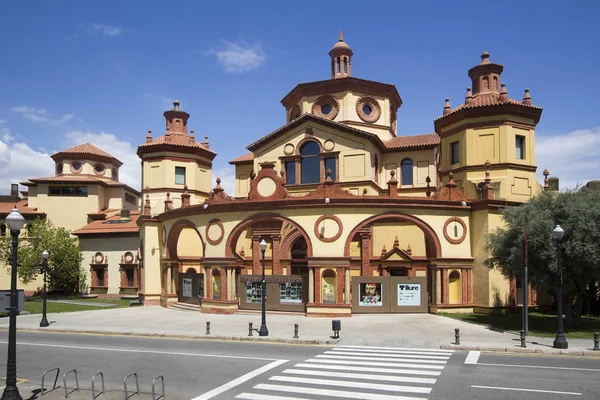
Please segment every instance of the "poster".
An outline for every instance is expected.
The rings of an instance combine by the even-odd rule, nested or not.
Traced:
[[[185,297],[192,297],[192,279],[191,279],[186,278],[182,279],[182,296]]]
[[[254,281],[246,281],[246,303],[262,303],[262,283]]]
[[[359,300],[359,306],[382,306],[382,283],[359,283],[359,293],[360,291]]]
[[[199,299],[203,299],[204,297],[204,281],[203,276],[200,276],[199,280],[198,278],[198,297]]]
[[[323,280],[323,303],[330,304],[335,304],[335,282],[336,278],[334,277],[324,277]]]
[[[398,287],[398,299],[397,306],[421,306],[421,284],[411,284],[401,283],[397,285]]]
[[[302,304],[302,282],[283,282],[279,284],[280,286],[280,304]]]

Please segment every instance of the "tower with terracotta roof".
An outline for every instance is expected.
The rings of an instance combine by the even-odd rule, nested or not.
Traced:
[[[148,131],[145,142],[138,146],[137,154],[142,160],[142,189],[149,197],[152,214],[164,212],[164,203],[168,193],[174,209],[182,206],[182,196],[186,190],[190,195],[190,205],[201,203],[210,195],[212,176],[212,161],[217,154],[210,149],[207,136],[202,143],[196,140],[193,129],[188,132],[188,121],[190,114],[181,110],[180,104],[177,100],[173,102],[173,108],[164,112],[166,127],[165,134],[154,138],[151,131]]]
[[[507,86],[501,80],[503,65],[491,62],[489,52],[484,52],[481,56],[481,63],[468,70],[468,75],[471,79],[471,86],[467,88],[464,103],[452,108],[450,99],[446,99],[442,115],[434,121],[435,129],[441,139],[441,158],[439,168],[443,183],[447,182],[449,173],[454,172],[454,182],[463,189],[470,199],[482,199],[486,175],[486,162],[489,162],[490,185],[493,189],[493,198],[524,202],[528,200],[541,189],[535,178],[536,167],[534,150],[535,128],[541,116],[542,109],[532,104],[530,91],[526,88],[522,101],[509,98]]]
[[[351,58],[353,53],[348,44],[344,41],[343,34],[342,30],[340,30],[338,42],[336,42],[329,54],[331,58],[331,67],[332,79],[333,79],[351,76]]]

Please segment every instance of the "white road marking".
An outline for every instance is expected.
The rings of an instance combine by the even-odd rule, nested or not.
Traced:
[[[384,361],[399,362],[409,362],[429,364],[446,364],[446,361],[431,360],[427,360],[408,358],[389,358]],[[374,358],[357,357],[353,356],[343,356],[323,354],[321,355],[317,355],[314,357],[321,358],[333,359],[348,360],[370,360]]]
[[[273,362],[255,370],[248,373],[225,384],[201,395],[192,399],[193,400],[205,400],[210,399],[226,391],[247,381],[288,361],[289,360],[278,360]]]
[[[388,351],[401,350],[417,351],[426,352],[432,352],[447,353],[452,354],[455,350],[434,349],[430,349],[408,348],[383,347],[373,346],[364,346],[348,345],[338,346],[338,347],[345,348],[369,349],[375,349]]]
[[[396,354],[400,355],[409,354],[434,355],[445,356],[451,356],[451,353],[441,352],[424,351],[412,350],[390,350],[390,351],[375,349],[351,348],[339,347],[335,347],[331,349],[331,351],[344,352],[357,352],[375,354]]]
[[[464,364],[469,364],[476,365],[480,356],[481,352],[479,351],[469,351],[469,352],[465,360]]]
[[[501,387],[481,386],[471,385],[472,388],[491,389],[498,390],[519,391],[530,392],[549,393],[554,394],[577,395],[582,395],[581,393],[573,392],[552,391],[546,390],[525,389],[521,388],[511,388]]]
[[[576,367],[562,367],[542,366],[522,365],[514,364],[516,365],[504,364],[482,363],[478,363],[477,366],[490,366],[520,368],[524,368],[547,369],[566,370],[581,371],[585,371],[600,372],[600,369],[574,368]]]
[[[435,376],[439,376],[442,372],[434,371],[417,370],[409,369],[398,369],[386,368],[366,367],[362,367],[343,365],[330,365],[310,364],[300,363],[293,366],[299,368],[308,368],[330,370],[356,371],[367,372],[379,372],[384,373],[403,374],[416,375]]]
[[[259,384],[254,387],[254,389],[277,391],[291,393],[311,394],[321,396],[333,397],[349,399],[372,400],[425,400],[425,398],[388,395],[369,393],[362,393],[346,391],[330,390],[319,388],[302,387],[279,385],[263,384]]]
[[[431,365],[421,364],[403,363],[381,362],[359,361],[334,360],[324,359],[310,359],[305,362],[328,364],[349,365],[381,366],[382,367],[400,367],[404,368],[425,369],[435,369],[440,370],[444,369],[444,365]]]
[[[313,376],[358,379],[362,379],[382,381],[402,382],[411,383],[432,384],[436,384],[436,379],[429,378],[407,377],[387,375],[362,374],[356,373],[330,372],[308,370],[286,369],[282,373]]]
[[[315,385],[334,386],[350,388],[370,389],[375,390],[399,392],[403,392],[427,394],[431,393],[432,388],[424,387],[393,385],[348,381],[339,381],[323,379],[319,379],[300,377],[278,376],[274,376],[268,379],[272,381],[289,382]]]
[[[250,357],[236,356],[211,354],[176,352],[152,350],[132,349],[113,348],[91,347],[64,345],[60,345],[36,343],[28,343],[18,342],[17,345],[42,347],[61,348],[83,350],[102,351],[106,351],[130,353],[144,353],[149,354],[172,355],[182,356],[205,357],[219,358],[238,359],[265,361],[281,361],[277,359],[268,358]],[[0,341],[0,343],[7,344],[8,342]]]
[[[325,354],[348,355],[360,356],[365,357],[370,357],[389,358],[400,357],[420,359],[428,359],[447,360],[451,357],[447,356],[426,355],[408,354],[407,355],[401,354],[377,354],[360,352],[342,351],[326,351]]]
[[[306,398],[290,397],[275,396],[269,395],[249,393],[241,393],[240,395],[236,396],[236,398],[249,400],[311,400]]]

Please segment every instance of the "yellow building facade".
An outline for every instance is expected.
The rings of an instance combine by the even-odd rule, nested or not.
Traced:
[[[543,111],[532,104],[528,88],[522,100],[509,99],[506,86],[499,81],[504,66],[491,62],[486,52],[479,63],[467,72],[472,81],[463,103],[453,109],[448,99],[440,117],[434,120],[435,133],[397,137],[397,113],[403,102],[395,86],[353,77],[351,71],[353,52],[341,36],[329,54],[331,74],[327,80],[299,84],[282,99],[287,123],[246,146],[247,153],[229,163],[235,166],[235,193],[227,194],[217,178],[217,185],[209,191],[197,174],[211,162],[210,153],[187,149],[179,155],[161,150],[151,154],[145,143],[138,148],[145,175],[153,163],[162,163],[166,176],[153,174],[144,191],[144,202],[139,219],[141,263],[145,278],[139,290],[146,304],[169,306],[179,302],[206,312],[229,313],[242,309],[258,309],[262,300],[262,273],[264,268],[268,310],[295,311],[316,316],[347,316],[354,313],[385,312],[484,312],[516,304],[516,284],[487,267],[487,234],[502,225],[501,209],[523,203],[542,189],[535,179],[535,127]],[[173,178],[183,182],[177,162],[187,162],[185,172],[195,188],[172,185]],[[168,127],[173,118],[187,119],[176,103],[166,118]],[[181,143],[192,140],[183,127],[176,138]],[[164,144],[168,138],[151,139]],[[193,172],[187,169],[196,162]]]

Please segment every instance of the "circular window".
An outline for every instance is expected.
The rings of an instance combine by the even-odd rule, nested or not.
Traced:
[[[58,163],[56,166],[56,174],[58,175],[63,173],[63,165],[62,163]]]
[[[82,169],[82,165],[80,162],[76,161],[75,161],[71,163],[70,168],[71,172],[76,173],[80,173]]]
[[[336,98],[330,95],[325,95],[318,98],[315,102],[312,107],[312,113],[322,118],[333,120],[338,114],[340,107],[338,102]]]
[[[357,100],[356,107],[356,111],[359,117],[365,122],[374,123],[380,118],[381,114],[381,109],[379,103],[373,98],[369,96],[363,96]]]
[[[104,165],[100,164],[96,164],[94,167],[94,170],[95,174],[100,175],[104,175],[105,171],[105,169]]]

